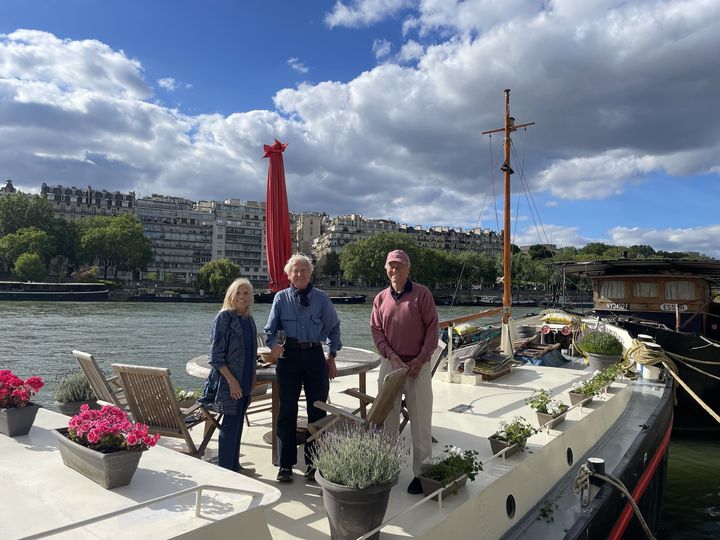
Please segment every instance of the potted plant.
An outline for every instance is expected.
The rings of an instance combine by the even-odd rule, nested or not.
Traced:
[[[201,397],[202,393],[200,390],[186,390],[176,386],[175,393],[178,404],[181,408],[187,408],[193,406],[197,401]]]
[[[317,441],[313,450],[313,463],[317,470],[315,478],[322,489],[324,505],[329,519],[332,540],[356,539],[381,524],[385,514],[391,489],[397,483],[399,472],[409,454],[396,437],[380,430],[366,429],[362,426],[340,427],[337,431],[327,433]],[[379,533],[369,537],[375,539],[379,537]]]
[[[578,346],[582,352],[587,355],[589,364],[591,368],[596,370],[605,368],[621,359],[623,351],[623,346],[620,340],[611,332],[604,330],[591,330],[583,335],[578,342]]]
[[[587,404],[592,401],[592,397],[600,393],[601,389],[596,379],[593,377],[583,381],[573,383],[569,395],[570,401],[573,406],[588,398]]]
[[[18,377],[9,370],[0,370],[0,433],[10,436],[24,435],[28,433],[35,419],[39,406],[31,401],[34,395],[45,385],[40,377],[32,376],[25,380]]]
[[[425,496],[444,488],[440,495],[444,497],[451,492],[455,494],[459,488],[465,485],[468,479],[474,481],[478,472],[483,470],[482,462],[478,459],[479,453],[474,450],[467,450],[463,452],[460,448],[447,444],[442,455],[424,461],[427,467],[419,477]],[[433,500],[438,500],[438,495],[434,495]]]
[[[541,427],[546,425],[550,428],[554,427],[564,421],[569,406],[558,399],[553,398],[549,390],[543,389],[536,389],[526,401],[536,412],[539,426]]]
[[[66,374],[54,381],[53,396],[59,411],[64,415],[71,416],[78,414],[82,404],[88,404],[89,408],[98,409],[97,397],[91,387],[84,373],[80,371],[74,371]]]
[[[148,433],[148,428],[145,424],[131,422],[127,414],[116,406],[106,405],[99,410],[90,409],[88,404],[81,405],[80,413],[70,419],[68,427],[55,430],[61,456],[65,465],[79,472],[107,489],[112,489],[129,483],[137,468],[142,452],[155,445],[161,435],[152,435]]]
[[[515,453],[524,449],[528,438],[537,432],[523,416],[516,416],[509,422],[505,421],[501,421],[498,429],[489,439],[493,454],[496,454],[507,448],[508,450],[503,454],[507,457]]]

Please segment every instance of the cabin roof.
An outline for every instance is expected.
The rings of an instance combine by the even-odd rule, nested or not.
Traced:
[[[618,260],[578,261],[552,263],[551,266],[557,269],[564,269],[565,273],[591,278],[603,276],[622,275],[646,275],[650,274],[667,275],[687,275],[704,278],[720,283],[720,261],[696,260],[662,259],[638,260],[620,259]]]

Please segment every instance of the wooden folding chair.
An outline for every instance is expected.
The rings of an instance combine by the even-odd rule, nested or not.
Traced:
[[[385,375],[382,388],[375,398],[359,393],[363,398],[371,398],[367,401],[372,405],[366,417],[362,418],[359,414],[360,408],[353,411],[348,411],[321,401],[316,401],[315,406],[326,411],[331,414],[316,422],[308,424],[307,430],[311,435],[307,438],[308,442],[318,437],[327,430],[332,428],[341,420],[356,422],[366,427],[382,427],[397,397],[401,392],[406,378],[407,368],[403,367]]]
[[[252,389],[251,396],[251,401],[246,412],[245,419],[247,426],[250,426],[249,415],[272,410],[271,399],[272,401],[272,391],[270,391],[270,383],[259,383]]]
[[[127,402],[117,376],[107,378],[98,365],[93,355],[82,351],[73,350],[72,353],[79,364],[96,396],[99,401],[114,405],[124,410],[127,410]]]
[[[117,364],[113,364],[112,368],[118,375],[126,395],[128,406],[135,421],[146,424],[151,433],[158,433],[162,436],[184,438],[188,450],[188,454],[198,458],[202,457],[213,433],[219,426],[220,414],[210,411],[198,403],[187,409],[181,409],[177,402],[173,385],[171,381],[169,369],[163,368]],[[199,447],[195,444],[189,430],[193,427],[204,422],[206,423],[204,436]]]

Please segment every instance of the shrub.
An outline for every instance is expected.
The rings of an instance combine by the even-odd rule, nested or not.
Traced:
[[[526,399],[526,403],[532,408],[538,412],[551,415],[555,417],[567,411],[569,407],[568,405],[552,397],[549,391],[544,389],[533,390],[533,393],[530,397]]]
[[[620,340],[613,334],[609,332],[601,330],[594,330],[584,334],[579,341],[578,345],[583,352],[592,354],[611,355],[620,355],[623,351],[623,346]]]
[[[367,430],[360,426],[340,427],[337,431],[328,433],[318,440],[313,450],[313,464],[320,472],[323,478],[333,483],[354,488],[365,488],[371,486],[387,484],[398,474],[408,455],[408,451],[399,441],[398,437],[381,431]]]
[[[423,472],[423,476],[441,482],[444,487],[452,481],[462,475],[466,475],[470,481],[474,481],[478,472],[483,471],[483,467],[482,463],[478,458],[480,452],[473,450],[467,450],[463,452],[461,449],[450,445],[446,445],[443,455],[423,461],[430,467]]]
[[[91,387],[84,373],[79,371],[74,371],[64,375],[54,381],[53,396],[56,402],[66,403],[82,401],[89,401],[98,399]]]
[[[501,421],[498,430],[491,437],[506,442],[511,445],[516,443],[521,451],[525,446],[528,438],[538,431],[523,417],[517,415],[511,422]]]

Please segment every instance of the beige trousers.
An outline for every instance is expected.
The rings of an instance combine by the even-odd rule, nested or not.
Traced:
[[[433,400],[430,362],[425,363],[417,377],[406,377],[403,390],[410,419],[410,425],[412,440],[413,472],[416,477],[421,475],[423,460],[431,457],[432,451],[432,406]],[[385,429],[391,433],[398,433],[400,420],[400,411],[402,395],[398,395],[391,411],[388,415],[385,422]],[[388,359],[382,359],[380,368],[378,389],[382,388],[384,377],[394,369]]]

